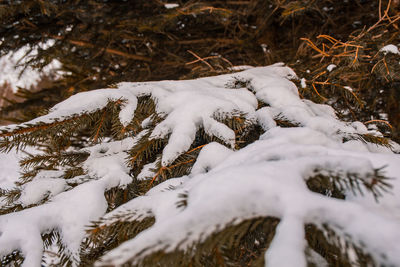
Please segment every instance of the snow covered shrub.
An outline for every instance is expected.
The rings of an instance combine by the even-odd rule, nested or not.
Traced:
[[[112,88],[76,94],[53,107],[48,114],[26,123],[1,128],[0,147],[6,152],[13,148],[22,149],[26,146],[36,146],[40,152],[29,155],[21,162],[24,172],[13,190],[2,190],[3,204],[0,211],[0,251],[3,265],[14,264],[26,266],[54,265],[91,266],[248,266],[309,266],[396,265],[400,263],[400,226],[397,203],[382,192],[390,190],[399,174],[400,158],[392,152],[398,150],[397,144],[381,136],[379,132],[368,130],[361,122],[345,123],[337,119],[332,108],[301,99],[292,79],[297,79],[294,72],[280,63],[267,67],[253,68],[237,73],[184,81],[121,83]]]

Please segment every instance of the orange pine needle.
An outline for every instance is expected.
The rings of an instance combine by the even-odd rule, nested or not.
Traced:
[[[326,101],[328,99],[326,98],[321,95],[320,94],[316,88],[314,83],[312,83],[312,86],[314,90],[321,99],[323,99],[323,101]]]

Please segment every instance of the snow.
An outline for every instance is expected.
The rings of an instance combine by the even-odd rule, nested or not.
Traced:
[[[179,7],[179,4],[175,3],[166,3],[165,5],[164,3],[164,7],[168,9],[170,9],[174,8]]]
[[[60,74],[61,63],[55,59],[47,65],[40,71],[29,66],[24,70],[23,64],[33,57],[37,54],[37,47],[35,47],[31,50],[30,46],[26,46],[14,52],[10,52],[4,56],[0,57],[0,86],[6,83],[10,85],[15,93],[19,87],[28,89],[35,86],[42,78],[44,76],[56,76]],[[38,46],[42,49],[46,49],[54,44],[54,40],[50,40],[46,43],[43,43]]]
[[[384,53],[385,55],[389,53],[398,54],[400,54],[398,47],[392,44],[388,44],[390,45],[387,45],[381,48],[379,51]]]
[[[334,64],[331,64],[327,66],[327,69],[330,73],[334,68],[338,67]]]
[[[85,236],[84,227],[91,221],[96,219],[106,211],[107,203],[103,194],[105,188],[108,183],[104,179],[83,184],[71,190],[60,194],[54,197],[51,202],[35,207],[18,212],[4,215],[0,217],[0,227],[2,234],[0,237],[0,255],[7,255],[16,249],[20,249],[25,258],[22,266],[40,266],[42,258],[43,246],[40,233],[46,232],[52,229],[58,229],[60,232],[68,254],[79,260],[79,251],[82,238]]]
[[[136,143],[131,137],[123,140],[93,146],[85,149],[91,153],[85,164],[85,168],[92,179],[71,189],[65,183],[65,179],[57,179],[62,173],[58,171],[39,172],[32,182],[25,184],[19,202],[24,205],[30,205],[42,200],[43,196],[49,196],[51,201],[39,206],[0,216],[0,255],[6,255],[17,249],[21,250],[25,258],[22,266],[40,266],[42,260],[43,246],[40,234],[55,229],[59,231],[67,254],[78,262],[81,242],[86,235],[85,228],[90,222],[95,220],[105,213],[108,206],[103,192],[116,186],[123,187],[131,181],[125,161],[127,155],[124,151]],[[143,134],[139,134],[136,138],[140,138]]]
[[[155,175],[155,171],[157,163],[158,162],[160,161],[160,158],[158,158],[153,162],[149,163],[143,166],[143,168],[139,174],[138,174],[136,178],[139,180],[145,180],[150,179]]]
[[[303,77],[300,81],[301,85],[302,88],[306,88],[307,87],[306,83],[306,79],[304,78]]]
[[[275,236],[265,256],[265,262],[268,262],[268,266],[277,266],[288,267],[296,265],[297,266],[307,266],[307,264],[304,252],[306,246],[306,242],[304,238],[305,233],[304,230],[304,225],[303,218],[299,217],[295,215],[293,216],[288,215],[283,217],[276,230]]]
[[[233,153],[233,151],[215,142],[212,142],[202,149],[198,157],[196,162],[193,167],[191,173],[194,174],[206,173],[207,172],[216,166],[232,153]]]
[[[128,184],[132,182],[132,178],[129,174],[129,168],[126,166],[125,161],[128,156],[127,152],[121,151],[121,148],[128,149],[134,144],[133,140],[129,138],[122,141],[117,141],[99,145],[95,146],[90,149],[90,155],[84,164],[84,168],[89,176],[95,178],[100,178],[107,181],[108,185],[104,189],[110,189],[115,186],[124,187]]]
[[[276,123],[274,119],[273,120],[274,114],[278,114],[280,113],[276,112],[276,109],[264,107],[256,111],[257,119],[258,124],[266,131],[274,127],[276,127]]]
[[[316,131],[303,128],[282,128],[276,127],[274,132],[239,151],[224,153],[228,149],[214,142],[204,147],[196,163],[197,166],[189,177],[180,177],[174,190],[159,190],[170,187],[171,179],[161,184],[144,196],[136,198],[107,215],[106,218],[119,213],[135,210],[137,216],[145,216],[150,211],[157,221],[152,227],[108,253],[98,262],[97,266],[119,265],[129,262],[136,264],[145,256],[162,249],[168,253],[178,249],[184,250],[217,230],[217,225],[224,225],[234,221],[238,223],[246,219],[270,216],[282,218],[276,234],[266,255],[268,266],[306,266],[305,254],[304,224],[313,223],[318,225],[327,224],[344,236],[350,235],[356,244],[363,243],[371,254],[388,265],[400,262],[400,248],[398,244],[400,221],[396,216],[400,211],[398,204],[393,201],[389,209],[394,214],[386,213],[384,217],[351,198],[344,200],[329,198],[309,191],[304,183],[315,168],[322,168],[333,172],[340,171],[358,174],[368,183],[374,167],[381,167],[383,162],[388,165],[387,170],[390,174],[394,174],[400,166],[400,157],[393,155],[384,155],[367,152],[351,152],[343,145]],[[188,194],[187,207],[182,210],[175,206],[181,193]],[[209,163],[214,161],[216,157],[218,161],[211,168]],[[400,187],[395,187],[395,193],[400,193]],[[208,173],[203,171],[207,165]],[[364,145],[359,141],[358,146]],[[387,255],[382,259],[381,254]],[[385,200],[385,196],[380,199]]]
[[[353,92],[353,88],[352,88],[349,86],[344,86],[345,89],[351,92]]]
[[[15,151],[14,149],[7,154],[3,153],[0,153],[0,188],[5,189],[9,189],[13,187],[14,186],[14,182],[18,180],[20,168],[18,163],[20,158],[20,157]]]
[[[54,106],[48,114],[24,124],[1,127],[0,131],[18,129],[42,122],[47,123],[79,114],[96,111],[106,106],[109,101],[121,101],[120,121],[125,127],[132,121],[138,102],[138,97],[149,96],[155,101],[157,114],[163,119],[155,128],[147,128],[134,137],[118,141],[108,141],[82,149],[90,154],[82,166],[87,174],[71,179],[80,183],[71,189],[71,181],[60,179],[63,171],[41,172],[30,182],[24,185],[19,202],[25,206],[36,204],[48,197],[50,202],[0,217],[0,256],[19,248],[25,257],[24,266],[40,266],[44,248],[39,234],[56,229],[60,230],[63,245],[78,265],[81,240],[88,236],[85,231],[90,223],[102,217],[105,226],[116,220],[118,214],[133,214],[125,219],[134,222],[149,216],[155,216],[155,224],[106,254],[96,266],[118,266],[126,263],[139,264],[144,257],[159,250],[166,252],[187,249],[226,225],[239,223],[248,219],[272,216],[280,219],[276,234],[265,256],[269,266],[306,266],[304,224],[314,223],[318,226],[326,224],[342,237],[349,237],[357,245],[364,244],[366,250],[382,265],[396,265],[400,263],[400,179],[400,156],[392,153],[400,147],[392,142],[392,148],[368,144],[356,139],[343,143],[344,138],[365,134],[380,134],[375,131],[370,131],[360,122],[346,123],[339,120],[330,106],[318,104],[300,98],[296,86],[290,79],[297,79],[295,72],[281,63],[265,67],[250,68],[238,73],[203,78],[194,80],[133,83],[120,83],[116,89],[102,89],[77,94]],[[142,180],[152,178],[157,162],[166,167],[192,146],[198,129],[203,128],[209,135],[217,137],[224,145],[214,142],[203,147],[189,175],[170,179],[154,187],[143,196],[139,196],[105,215],[108,206],[103,192],[115,187],[125,188],[131,181],[130,168],[127,164],[128,151],[146,134],[155,139],[168,138],[168,142],[157,161],[145,165],[136,179]],[[316,169],[325,174],[359,177],[355,182],[364,191],[365,198],[348,190],[345,200],[335,199],[312,192],[307,187],[306,180],[316,174]],[[247,123],[259,125],[264,131],[259,140],[239,150],[235,150],[235,132],[220,121],[239,114],[246,117]],[[377,203],[366,188],[373,183],[375,168],[383,167],[393,186],[392,194],[383,194]],[[233,80],[247,81],[252,85],[247,88],[228,88]],[[287,128],[279,127],[274,119],[283,119],[300,126]],[[187,196],[187,207],[180,207],[176,205],[183,194]],[[146,128],[151,121],[148,117],[142,124]],[[268,105],[258,109],[258,101]]]
[[[93,92],[85,92],[74,95],[53,107],[48,114],[18,126],[14,125],[0,128],[0,131],[21,128],[41,122],[48,123],[58,119],[86,112],[93,112],[106,106],[109,101],[124,100],[123,106],[119,116],[121,123],[125,126],[131,121],[137,106],[137,97],[148,95],[156,102],[156,112],[165,119],[152,130],[150,138],[163,138],[169,135],[169,141],[164,149],[161,162],[163,166],[167,166],[188,149],[194,140],[197,129],[201,127],[210,135],[219,138],[229,146],[234,147],[234,132],[217,120],[231,116],[239,111],[246,115],[246,119],[251,123],[255,122],[257,116],[256,111],[258,100],[270,105],[269,112],[276,117],[278,115],[306,126],[333,134],[340,129],[351,134],[356,132],[352,127],[346,127],[333,116],[325,116],[322,120],[320,114],[315,114],[313,107],[318,105],[300,100],[296,86],[289,79],[296,78],[296,74],[290,69],[279,63],[271,66],[249,69],[236,74],[231,74],[186,81],[169,81],[138,83],[120,83],[117,89],[100,89]],[[225,88],[233,78],[251,81],[254,93],[245,88],[233,89]]]
[[[309,260],[311,264],[314,264],[314,266],[323,267],[328,267],[329,265],[328,263],[323,257],[313,250],[309,248],[305,250],[308,256],[308,260]]]
[[[237,66],[233,66],[228,68],[228,70],[235,71],[241,71],[249,69],[254,68],[254,66],[246,65],[241,65]]]
[[[29,153],[35,153],[37,150],[31,147],[26,147],[24,151],[17,151],[13,149],[7,153],[0,153],[0,189],[10,190],[14,188],[16,183],[19,179],[21,170],[18,162],[26,156],[24,152],[25,151]],[[35,196],[38,198],[36,191],[34,189],[35,193],[31,197],[30,193],[25,197],[31,198],[35,198]],[[0,206],[3,205],[3,200],[4,199],[0,198]],[[48,191],[43,193],[45,194],[50,192],[51,195],[51,190]],[[19,201],[24,200],[20,198]],[[23,205],[23,202],[19,203]]]
[[[51,198],[60,193],[70,188],[67,184],[66,180],[62,178],[63,172],[57,171],[42,171],[37,174],[35,179],[31,182],[26,183],[22,187],[21,196],[17,201],[24,207],[39,203],[41,201],[47,196]]]

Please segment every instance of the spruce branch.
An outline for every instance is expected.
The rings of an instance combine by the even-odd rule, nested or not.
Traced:
[[[23,168],[28,169],[35,168],[40,166],[40,168],[55,168],[61,166],[69,166],[74,167],[86,160],[89,155],[87,151],[58,151],[60,152],[41,154],[32,154],[20,160],[20,164]]]
[[[328,225],[324,224],[322,225],[308,224],[305,226],[307,243],[319,254],[325,258],[328,264],[344,266],[352,266],[356,265],[363,266],[376,266],[376,261],[367,253],[363,250],[363,246],[352,241],[350,236],[340,233],[340,231],[336,231]]]
[[[351,140],[359,140],[366,144],[368,144],[368,143],[382,146],[390,148],[393,148],[391,144],[389,139],[381,136],[379,136],[372,134],[345,134],[343,140],[345,142]]]
[[[344,196],[348,192],[360,194],[367,191],[377,198],[391,186],[381,170],[372,168],[371,160],[362,153],[354,152],[354,162],[342,160],[351,153],[344,149],[340,137],[356,138],[355,146],[373,151],[374,147],[364,144],[376,141],[360,123],[349,124],[338,120],[331,109],[299,98],[289,78],[294,76],[290,69],[281,65],[274,65],[269,67],[246,70],[242,75],[253,79],[236,80],[228,89],[226,84],[234,75],[188,81],[121,84],[115,89],[107,89],[80,95],[92,97],[99,106],[84,107],[82,113],[72,114],[70,109],[62,110],[78,96],[73,97],[54,109],[71,115],[48,122],[11,128],[9,136],[3,136],[5,149],[36,143],[42,147],[42,153],[29,155],[20,162],[27,168],[15,191],[2,191],[2,196],[11,200],[1,212],[7,213],[15,211],[3,221],[0,217],[0,230],[12,234],[0,236],[0,242],[15,242],[24,238],[14,230],[14,223],[26,228],[28,223],[13,216],[27,214],[38,223],[29,226],[47,245],[56,243],[60,250],[57,256],[62,264],[71,265],[77,264],[90,265],[97,260],[99,265],[135,264],[152,266],[156,264],[174,265],[231,265],[262,264],[264,258],[277,257],[283,246],[307,261],[304,251],[308,246],[291,246],[305,243],[303,227],[312,217],[334,229],[337,236],[341,227],[358,239],[348,238],[349,246],[358,245],[359,240],[368,240],[370,234],[376,239],[379,233],[358,233],[352,228],[347,229],[342,219],[350,214],[362,215],[364,210],[359,205],[348,205]],[[22,202],[25,190],[31,185],[35,192],[31,199]],[[369,212],[367,218],[379,221],[381,217]],[[342,199],[333,199],[315,194],[309,190]],[[381,263],[368,246],[364,250]],[[344,213],[339,217],[330,216],[339,210]],[[263,118],[270,127],[260,128]],[[84,235],[82,229],[91,222],[91,226]],[[393,253],[388,256],[388,262],[398,257]],[[68,236],[80,239],[68,242]],[[19,251],[27,250],[21,242]],[[23,127],[30,128],[29,132],[21,132]],[[163,156],[168,153],[168,160],[163,161]],[[195,165],[199,173],[191,172]],[[52,221],[42,221],[47,215]],[[381,222],[392,228],[391,222]],[[67,223],[71,218],[74,228]],[[322,252],[310,245],[318,253]]]
[[[150,62],[151,58],[141,55],[134,54],[130,54],[125,52],[114,49],[108,48],[104,48],[106,49],[100,50],[100,52],[104,51],[106,53],[119,56],[128,58],[133,60],[140,61]],[[88,42],[77,40],[72,40],[67,38],[63,36],[59,36],[51,35],[50,38],[58,40],[65,40],[71,44],[87,48],[91,48],[92,50],[96,46]]]
[[[316,169],[313,171],[314,175],[307,179],[307,184],[310,190],[329,196],[340,198],[344,199],[346,192],[351,191],[353,195],[359,194],[364,195],[365,191],[372,193],[372,194],[378,202],[379,197],[383,196],[383,193],[388,192],[392,187],[389,182],[390,178],[383,175],[384,166],[373,170],[367,177],[363,177],[360,173],[347,171],[345,172],[338,170],[332,170]]]

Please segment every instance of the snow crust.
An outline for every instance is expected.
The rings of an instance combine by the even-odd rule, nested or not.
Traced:
[[[120,83],[116,89],[103,89],[77,94],[53,107],[48,114],[24,124],[4,127],[0,130],[12,130],[42,122],[46,123],[86,112],[93,112],[106,106],[108,102],[121,100],[123,104],[119,117],[123,125],[128,125],[134,115],[140,96],[149,96],[156,102],[156,111],[163,120],[150,132],[150,138],[169,138],[161,156],[162,166],[166,166],[189,149],[194,140],[197,130],[201,127],[210,135],[218,137],[226,146],[216,143],[211,143],[203,147],[190,175],[167,180],[149,191],[146,195],[136,198],[105,215],[107,204],[103,191],[116,187],[124,187],[132,181],[126,161],[128,150],[150,130],[146,129],[133,138],[99,144],[85,149],[90,155],[83,165],[87,174],[64,182],[60,178],[61,172],[42,172],[24,187],[20,202],[24,206],[34,205],[48,197],[50,202],[0,217],[0,256],[9,254],[14,250],[20,250],[26,258],[22,266],[40,266],[43,252],[41,235],[54,229],[59,231],[66,251],[79,263],[80,242],[86,237],[85,230],[87,225],[103,216],[105,225],[112,223],[118,214],[133,212],[132,221],[151,215],[157,220],[154,225],[105,255],[97,266],[118,266],[128,262],[138,263],[143,257],[159,250],[169,252],[179,249],[183,250],[204,239],[223,225],[239,223],[247,219],[269,216],[281,218],[277,232],[265,256],[268,266],[306,266],[304,224],[313,223],[318,225],[327,224],[338,233],[349,237],[357,244],[364,244],[368,252],[380,262],[387,265],[400,263],[400,206],[399,157],[388,148],[364,143],[358,139],[343,143],[344,138],[360,134],[378,134],[368,130],[361,122],[347,123],[339,121],[331,107],[300,99],[296,86],[289,79],[297,79],[296,74],[282,63],[265,67],[251,68],[238,73],[185,81],[169,81],[138,83]],[[350,173],[360,176],[366,184],[371,183],[374,169],[385,165],[386,174],[393,178],[393,195],[384,195],[377,204],[371,196],[364,199],[348,191],[345,200],[334,199],[309,191],[305,182],[317,169],[332,173]],[[243,113],[248,122],[260,125],[265,132],[259,140],[236,152],[234,131],[218,120]],[[156,162],[145,165],[137,179],[151,178]],[[228,88],[234,79],[247,81],[252,85],[247,88]],[[276,125],[275,119],[288,121],[300,127],[283,128]],[[187,207],[177,207],[183,195],[187,195]],[[258,102],[264,102],[266,106],[258,109]]]

